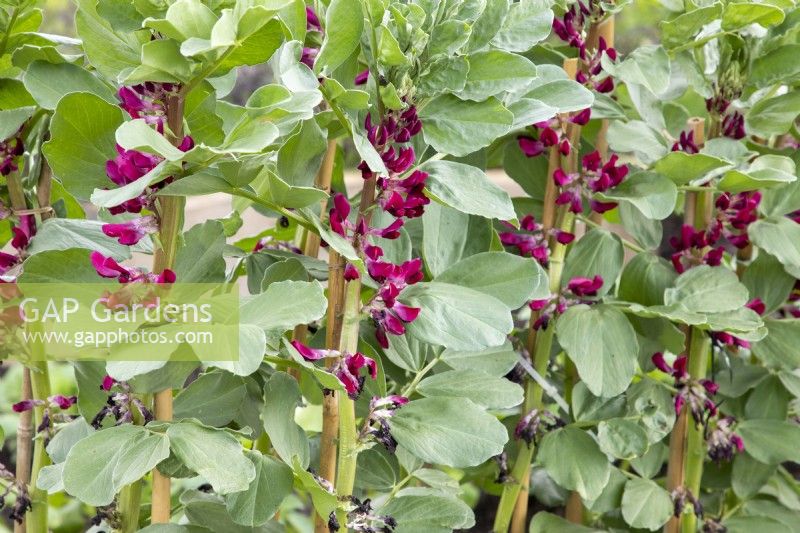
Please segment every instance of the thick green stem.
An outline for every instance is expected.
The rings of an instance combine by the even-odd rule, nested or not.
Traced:
[[[338,404],[339,408],[339,433],[338,470],[335,488],[339,497],[345,497],[351,495],[354,487],[358,452],[358,444],[354,401],[345,394],[339,394]],[[361,302],[360,295],[361,285],[359,280],[348,281],[345,289],[340,348],[341,353],[355,353],[358,348]],[[339,520],[342,525],[346,523],[345,513],[340,512]]]
[[[706,451],[704,432],[703,427],[690,420],[687,430],[685,464],[685,485],[694,497],[699,497],[703,467]],[[711,344],[710,337],[704,332],[696,328],[692,328],[688,361],[688,372],[693,379],[703,379],[707,373]],[[695,533],[697,526],[697,516],[692,512],[682,514],[681,529],[683,533]]]
[[[118,509],[120,516],[120,524],[119,533],[133,533],[139,530],[139,520],[141,504],[142,488],[142,480],[137,481],[124,487],[121,491],[118,500]]]
[[[505,533],[508,529],[522,486],[526,484],[525,480],[528,475],[535,448],[534,444],[526,445],[521,443],[520,448],[511,473],[512,481],[504,486],[494,523],[493,532],[498,533]],[[554,334],[555,327],[551,324],[548,328],[537,333],[536,346],[534,354],[534,369],[542,376],[546,375]],[[533,380],[529,380],[526,393],[525,412],[523,416],[532,409],[537,408],[541,409],[543,405],[543,389]]]
[[[37,438],[34,443],[33,462],[31,471],[30,492],[32,503],[32,508],[26,520],[27,528],[27,533],[48,533],[48,510],[47,491],[36,488],[38,477],[42,468],[51,464],[45,448],[44,438]],[[44,354],[34,354],[34,360],[31,364],[31,385],[34,399],[45,399],[51,396],[51,391],[48,364],[44,358]],[[38,427],[42,422],[44,414],[44,406],[37,406],[34,411],[34,426]]]

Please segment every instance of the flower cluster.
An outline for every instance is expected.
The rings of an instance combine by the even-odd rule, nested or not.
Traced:
[[[761,200],[761,193],[757,191],[734,194],[722,193],[715,202],[716,211],[708,229],[696,229],[688,225],[682,225],[680,236],[673,236],[670,240],[670,244],[675,250],[671,257],[672,263],[677,272],[681,273],[694,266],[705,264],[712,266],[720,266],[725,249],[721,242],[723,237],[732,245],[740,249],[747,247],[750,243],[747,230],[750,225],[758,219],[757,209]]]
[[[29,399],[13,404],[12,409],[14,412],[19,413],[31,410],[37,407],[43,407],[43,411],[42,420],[36,431],[43,436],[45,442],[49,442],[55,433],[54,423],[65,422],[71,421],[73,417],[62,412],[70,409],[77,401],[77,397],[73,396],[68,397],[63,395],[52,395],[45,400],[35,399]]]
[[[108,416],[113,417],[116,425],[132,423],[136,416],[140,416],[145,424],[153,420],[153,415],[140,399],[136,397],[128,383],[116,380],[109,376],[105,376],[100,387],[104,391],[109,393],[106,404],[95,416],[90,423],[95,429],[100,429]]]
[[[8,176],[10,173],[18,170],[17,159],[25,152],[24,144],[20,136],[16,136],[0,142],[0,175],[4,176]]]
[[[560,154],[566,156],[570,154],[572,149],[570,142],[564,133],[564,129],[562,119],[557,116],[548,120],[535,123],[531,127],[535,136],[521,136],[517,138],[520,148],[527,157],[536,157],[542,155],[548,148],[557,146]],[[566,120],[571,123],[582,126],[587,124],[591,117],[591,109],[587,108],[573,115]]]
[[[319,18],[315,11],[310,7],[306,5],[306,26],[307,32],[312,32],[323,33],[323,32]],[[319,48],[313,47],[309,47],[303,46],[300,62],[313,69],[316,58],[319,52]]]
[[[370,498],[362,501],[352,496],[351,495],[347,504],[347,522],[346,527],[348,531],[352,531],[364,533],[392,533],[397,526],[397,522],[393,517],[386,515],[375,515],[373,511]],[[341,527],[336,517],[335,513],[331,513],[328,524],[328,529],[333,532],[338,531]]]
[[[25,251],[30,244],[30,240],[35,232],[35,222],[31,216],[21,216],[19,225],[11,228],[13,237],[10,244],[17,254],[12,254],[0,252],[0,274],[4,274],[13,267],[22,262],[25,256]]]
[[[90,255],[92,264],[96,271],[101,277],[113,279],[117,279],[121,284],[132,283],[152,283],[163,284],[174,283],[176,279],[175,273],[169,269],[165,269],[159,274],[144,271],[143,269],[136,267],[128,267],[121,265],[111,257],[107,257],[96,251]]]
[[[391,395],[386,397],[373,397],[370,402],[369,407],[369,413],[365,420],[364,425],[359,435],[359,440],[363,442],[367,441],[370,437],[385,447],[389,453],[394,453],[398,444],[390,432],[389,420],[397,409],[408,403],[409,399],[403,396],[397,395]]]
[[[120,106],[134,119],[143,119],[149,124],[153,124],[159,133],[163,134],[166,120],[166,109],[165,105],[167,97],[176,93],[180,86],[169,83],[146,82],[132,87],[121,87],[118,93],[121,102]],[[140,179],[157,167],[164,160],[159,156],[134,150],[126,150],[117,144],[117,157],[106,162],[106,173],[110,180],[118,186],[123,186]],[[109,209],[112,214],[127,213],[139,213],[145,208],[152,209],[152,193],[165,186],[172,180],[168,178],[150,187],[141,195]],[[186,153],[194,147],[193,137],[185,136],[178,148]]]
[[[532,257],[543,266],[547,267],[550,252],[547,240],[551,237],[561,244],[566,245],[574,240],[574,234],[554,228],[545,231],[542,225],[535,222],[533,215],[529,214],[521,218],[519,231],[507,231],[498,233],[500,240],[506,246],[516,248],[519,255],[526,257]],[[513,229],[509,223],[504,224]]]
[[[687,505],[691,505],[695,515],[699,517],[703,517],[703,507],[700,501],[684,486],[680,486],[673,490],[671,497],[673,501],[674,509],[673,513],[675,517],[680,517]]]
[[[169,97],[176,95],[180,89],[180,85],[172,83],[147,82],[129,87],[119,88],[118,95],[121,101],[120,107],[126,111],[132,118],[145,120],[149,124],[154,125],[159,133],[164,133],[164,127],[166,120],[166,102]]]
[[[32,508],[32,501],[28,492],[27,485],[21,482],[18,482],[14,474],[10,471],[0,462],[0,480],[6,482],[0,485],[3,489],[0,493],[0,509],[5,508],[6,499],[13,491],[15,498],[15,502],[9,514],[9,519],[19,524],[22,524],[26,513]]]
[[[628,165],[618,165],[618,156],[614,153],[605,164],[597,150],[584,156],[581,161],[583,172],[567,174],[560,168],[553,173],[553,179],[561,191],[556,200],[557,205],[569,205],[569,210],[577,214],[583,212],[583,197],[590,199],[590,208],[597,213],[603,213],[616,207],[617,203],[597,201],[591,196],[595,193],[602,193],[620,184],[628,174]]]
[[[678,140],[672,145],[671,150],[684,152],[688,154],[695,154],[699,153],[699,148],[695,141],[694,131],[681,131]]]
[[[716,420],[713,428],[707,426],[706,433],[707,450],[709,458],[717,463],[727,462],[731,461],[736,453],[742,453],[744,450],[744,443],[741,437],[732,431],[732,427],[736,420],[732,417],[721,417]]]
[[[330,370],[338,379],[344,387],[349,397],[354,400],[358,398],[363,388],[366,377],[361,374],[361,369],[366,368],[370,377],[374,380],[377,376],[377,364],[373,359],[358,352],[352,354],[326,349],[313,349],[293,339],[291,344],[303,358],[309,361],[317,361],[324,358],[338,357],[337,361]]]
[[[656,368],[662,372],[671,375],[674,379],[678,392],[674,400],[675,410],[678,414],[686,404],[698,426],[706,423],[707,417],[716,416],[718,412],[716,404],[710,398],[715,395],[719,387],[713,380],[705,379],[695,380],[687,371],[688,358],[684,355],[677,357],[671,366],[667,363],[662,352],[656,352],[651,359]]]
[[[743,114],[736,110],[730,110],[731,100],[719,94],[706,100],[706,109],[713,115],[721,120],[722,131],[721,132],[723,136],[738,140],[746,137],[745,123]]]
[[[614,80],[609,76],[599,79],[603,71],[602,62],[603,55],[607,56],[611,61],[616,61],[618,57],[616,49],[609,46],[603,37],[599,37],[596,50],[587,50],[586,34],[585,29],[587,22],[596,22],[602,19],[604,11],[599,1],[589,0],[588,5],[579,0],[577,6],[573,5],[559,18],[554,18],[552,25],[553,33],[570,46],[578,50],[578,56],[584,67],[577,73],[576,81],[589,86],[601,93],[608,93],[614,90]]]
[[[566,425],[566,422],[549,411],[534,408],[524,416],[520,420],[515,428],[514,435],[517,440],[522,439],[529,445],[538,441],[538,439],[546,433],[553,430]]]
[[[602,288],[604,281],[601,276],[596,275],[592,278],[576,277],[569,281],[564,292],[545,299],[531,301],[529,305],[532,311],[538,312],[538,316],[532,325],[533,329],[546,329],[553,318],[564,313],[570,306],[578,304],[591,304],[595,302],[591,297],[597,296],[598,291]]]
[[[364,179],[374,179],[378,190],[377,203],[386,212],[396,219],[384,228],[371,228],[366,217],[358,213],[356,222],[350,221],[351,207],[346,197],[340,193],[333,196],[333,205],[329,212],[329,219],[332,230],[351,241],[356,249],[364,256],[367,273],[379,286],[374,296],[363,309],[373,318],[376,329],[376,337],[380,345],[385,348],[389,346],[387,334],[400,335],[405,334],[405,325],[416,319],[421,309],[402,304],[397,299],[404,288],[420,281],[424,278],[421,259],[416,258],[397,265],[383,259],[384,253],[380,246],[366,243],[369,237],[392,239],[400,237],[405,218],[421,217],[425,207],[430,201],[424,193],[426,173],[416,170],[406,177],[402,177],[414,164],[416,157],[412,146],[403,146],[421,131],[422,125],[414,107],[410,107],[403,112],[390,112],[376,126],[369,115],[364,119],[367,138],[380,155],[388,171],[387,175],[377,176],[364,160],[359,166]],[[344,278],[349,281],[360,278],[360,273],[351,263],[345,267]]]

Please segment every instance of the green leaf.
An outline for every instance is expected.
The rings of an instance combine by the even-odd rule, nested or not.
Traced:
[[[426,269],[434,276],[438,275],[459,261],[466,257],[489,250],[492,237],[492,229],[489,221],[481,217],[467,215],[449,207],[436,203],[432,203],[426,207],[422,218],[423,234],[422,252]]]
[[[461,49],[468,40],[470,36],[470,26],[466,22],[459,20],[446,20],[436,25],[431,31],[430,39],[427,52],[432,57],[442,55],[451,56]]]
[[[570,522],[560,516],[543,511],[538,511],[530,522],[529,533],[601,533],[603,530],[596,529]]]
[[[491,44],[495,47],[514,52],[525,52],[549,35],[552,27],[553,15],[549,2],[541,0],[521,0],[520,2],[512,3],[500,29],[492,39]]]
[[[795,283],[795,278],[787,273],[781,263],[773,256],[761,249],[755,260],[751,262],[742,277],[742,282],[747,288],[751,298],[759,297],[765,304],[767,315],[782,305],[788,297]]]
[[[146,19],[144,25],[157,31],[166,37],[178,41],[183,41],[192,37],[207,39],[211,37],[212,30],[218,18],[211,9],[198,0],[178,0],[169,6],[163,19]]]
[[[74,249],[45,251],[27,258],[23,265],[23,272],[18,281],[22,283],[98,283],[103,281],[91,265],[89,249]]]
[[[291,463],[296,456],[303,468],[307,468],[309,461],[309,444],[304,430],[295,423],[295,411],[302,398],[299,386],[296,380],[284,372],[276,372],[267,382],[264,389],[264,403],[262,407],[261,416],[265,430],[269,436],[278,455],[287,463]]]
[[[646,217],[650,219],[661,220],[665,219],[673,212],[677,198],[677,187],[673,182],[658,173],[642,171],[633,173],[618,186],[597,196],[602,200],[629,203],[635,207]]]
[[[432,397],[467,398],[478,405],[488,409],[499,409],[510,408],[520,404],[523,399],[522,388],[517,384],[503,378],[493,377],[482,372],[471,370],[452,370],[427,377],[419,383],[418,390],[423,396]]]
[[[63,474],[65,491],[87,504],[95,506],[109,505],[113,500],[116,494],[122,487],[139,479],[163,460],[169,456],[169,441],[165,435],[155,434],[140,426],[130,425],[121,425],[93,433],[75,444],[66,457]]]
[[[523,56],[501,50],[489,50],[469,55],[469,70],[464,89],[460,92],[459,96],[465,99],[478,101],[507,92],[515,92],[525,88],[532,78],[536,76],[536,67],[531,61]]]
[[[677,185],[684,185],[695,181],[718,169],[731,166],[731,162],[703,153],[693,154],[677,151],[669,153],[657,161],[654,166],[654,170],[658,173],[670,179]]]
[[[662,305],[664,301],[663,295],[665,290],[673,285],[678,276],[669,262],[662,258],[651,253],[639,253],[627,263],[621,275],[618,291],[619,298],[626,301],[639,303],[646,306]]]
[[[733,193],[769,188],[793,182],[797,179],[795,164],[793,160],[787,157],[774,155],[763,155],[754,160],[746,171],[732,170],[726,172],[718,185],[719,189]]]
[[[572,245],[566,259],[562,279],[562,287],[566,287],[569,281],[575,277],[584,277],[591,278],[596,275],[600,275],[603,279],[603,285],[598,292],[599,295],[604,295],[613,287],[622,269],[624,257],[624,251],[622,243],[618,236],[606,230],[598,228],[590,231],[582,238]]]
[[[776,469],[776,465],[766,465],[753,459],[748,453],[738,454],[734,457],[731,481],[731,485],[734,492],[737,496],[743,499],[748,499],[756,495],[774,473]]]
[[[174,268],[178,280],[182,283],[203,283],[220,282],[225,279],[225,262],[222,256],[225,245],[224,229],[221,222],[214,220],[210,220],[193,227],[183,235],[183,244],[177,251]]]
[[[43,145],[43,151],[56,177],[71,194],[82,200],[88,199],[95,188],[106,188],[115,186],[106,175],[106,161],[116,156],[114,133],[123,120],[123,110],[95,95],[86,93],[74,93],[66,96],[59,101],[50,126],[51,139]]]
[[[419,339],[432,344],[460,350],[477,350],[503,344],[513,325],[508,307],[496,298],[468,288],[439,282],[427,282],[407,287],[401,294],[401,298],[405,303],[422,309],[417,319],[407,326],[407,332]],[[468,331],[470,335],[463,335]]]
[[[511,309],[518,309],[530,300],[546,298],[549,294],[549,284],[546,273],[536,261],[503,252],[483,252],[466,258],[451,266],[436,277],[436,281],[467,287],[497,298]]]
[[[437,96],[443,93],[450,92],[456,93],[462,90],[466,83],[467,76],[470,66],[465,57],[459,56],[452,57],[440,57],[433,61],[427,69],[420,74],[416,86],[418,94],[429,97]]]
[[[752,391],[749,396],[745,405],[745,416],[749,419],[766,419],[785,420],[787,415],[789,401],[791,400],[790,392],[785,388],[778,376],[774,375],[770,375],[760,382]]]
[[[141,42],[135,33],[131,31],[115,31],[96,11],[96,2],[81,1],[75,19],[77,33],[81,40],[81,46],[92,66],[96,68],[105,78],[114,80],[122,72],[140,65],[140,48]]]
[[[245,454],[255,467],[256,477],[246,491],[228,494],[225,499],[227,509],[234,522],[243,526],[257,527],[265,524],[275,515],[285,498],[292,492],[293,484],[293,473],[290,467],[256,451],[249,451]]]
[[[767,336],[752,345],[753,353],[771,366],[792,370],[800,366],[800,355],[796,349],[800,342],[800,321],[793,319],[786,320],[766,319],[765,324],[770,332]]]
[[[650,164],[664,157],[668,152],[667,142],[662,135],[643,122],[634,120],[626,123],[619,121],[614,121],[610,124],[607,135],[610,148],[614,151],[622,153],[635,153],[638,159],[645,164]]]
[[[509,4],[508,0],[487,0],[484,8],[480,15],[473,23],[467,49],[472,52],[482,49],[488,44],[501,28],[509,10]]]
[[[785,94],[760,100],[749,109],[745,115],[746,128],[748,132],[766,137],[783,134],[788,132],[800,112],[800,91],[792,91]]]
[[[665,291],[664,298],[666,305],[677,304],[692,312],[701,313],[716,313],[734,310],[743,306],[749,299],[748,291],[739,281],[735,273],[726,268],[711,267],[707,265],[701,265],[685,272],[677,278],[674,288],[670,288]]]
[[[800,277],[800,225],[785,216],[774,219],[760,219],[748,227],[748,234],[754,244],[776,258],[781,262],[788,273],[796,278]]]
[[[797,80],[800,75],[800,44],[787,44],[771,50],[754,58],[752,63],[747,81],[759,88],[766,87],[778,82],[786,83]]]
[[[444,350],[441,355],[442,360],[449,366],[455,369],[468,370],[473,370],[486,373],[490,375],[499,377],[504,376],[515,366],[518,360],[518,356],[510,342],[506,341],[503,345],[476,351],[471,351],[448,349]]]
[[[674,18],[661,23],[662,36],[662,40],[665,46],[669,48],[673,48],[677,46],[684,45],[692,40],[697,33],[707,24],[720,17],[722,13],[722,4],[716,1],[713,5],[693,9]],[[683,11],[683,5],[679,10]]]
[[[751,419],[743,421],[736,426],[736,431],[744,441],[746,453],[762,463],[773,465],[788,461],[797,462],[800,458],[800,426],[794,423],[781,420],[763,419]]]
[[[252,462],[245,456],[238,440],[226,431],[205,426],[197,422],[188,420],[171,424],[167,430],[171,450],[184,465],[207,480],[218,494],[223,495],[246,490],[255,478],[256,470]]]
[[[728,31],[737,30],[753,24],[759,24],[762,26],[767,27],[779,24],[783,21],[785,16],[782,10],[778,7],[772,5],[750,2],[737,2],[726,5],[722,17],[722,29]]]
[[[655,531],[661,528],[671,517],[674,511],[674,507],[671,496],[667,491],[651,480],[647,479],[631,479],[626,482],[622,500],[621,510],[624,519],[632,527]]]
[[[116,104],[118,101],[113,90],[103,83],[90,73],[79,66],[68,63],[55,64],[39,60],[32,63],[28,68],[23,79],[26,88],[35,99],[40,106],[46,109],[55,109],[60,99],[67,94],[79,92],[93,94],[112,104]]]
[[[7,109],[0,110],[0,139],[5,140],[12,138],[33,114],[36,108],[32,106],[27,106],[14,109]]]
[[[602,451],[619,459],[628,460],[643,456],[648,448],[648,435],[640,425],[633,421],[622,418],[614,418],[607,421],[602,421],[598,426],[598,442]]]
[[[429,174],[427,187],[433,195],[447,205],[464,213],[502,220],[516,220],[516,215],[508,193],[489,179],[485,172],[476,167],[461,163],[440,160],[427,162],[419,167]]]
[[[414,533],[422,530],[428,533],[447,533],[452,531],[472,528],[475,524],[473,513],[469,506],[460,499],[433,490],[417,488],[403,492],[378,511],[382,514],[393,517],[397,520],[397,526],[394,533]]]
[[[542,84],[537,86],[524,95],[527,98],[535,99],[549,106],[557,109],[559,113],[567,113],[581,110],[592,106],[594,99],[592,92],[576,82],[568,79],[557,79],[546,81]]]
[[[670,393],[664,387],[649,380],[643,380],[634,384],[628,389],[626,398],[628,410],[628,416],[640,417],[640,422],[648,432],[649,439],[651,444],[661,441],[672,429],[676,418],[673,399]]]
[[[315,72],[331,72],[347,60],[360,44],[364,20],[361,3],[357,0],[332,0],[326,11],[326,35],[314,65]]]
[[[420,112],[420,118],[425,124],[423,131],[425,141],[431,145],[439,152],[456,156],[465,156],[488,145],[497,138],[509,132],[513,123],[513,114],[493,97],[481,102],[464,101],[452,95],[444,95],[432,99]]]
[[[201,375],[186,388],[181,391],[174,399],[174,419],[179,420],[189,418],[195,418],[205,425],[220,427],[224,426],[234,419],[240,406],[246,397],[246,387],[245,382],[242,378],[223,371],[216,371]]]
[[[32,238],[28,251],[31,255],[52,250],[66,250],[72,248],[81,248],[96,251],[119,260],[130,259],[130,246],[121,245],[113,238],[106,236],[101,229],[104,224],[98,221],[88,220],[54,218],[45,221],[38,230],[36,235]]]
[[[265,330],[273,330],[283,332],[292,328],[297,325],[310,323],[322,317],[327,309],[327,301],[325,297],[323,288],[318,281],[307,282],[291,281],[271,283],[264,292],[252,297],[243,298],[240,308],[240,322],[257,326]]]
[[[414,455],[427,462],[455,467],[465,467],[478,465],[501,452],[508,438],[506,428],[495,418],[466,398],[443,398],[439,397],[415,400],[399,409],[392,418],[390,424],[392,434],[399,444]]]
[[[610,397],[622,393],[631,381],[636,371],[637,363],[638,345],[635,332],[625,315],[617,308],[602,304],[593,306],[581,305],[570,307],[556,322],[556,332],[559,342],[576,366],[580,376],[591,392],[597,396]]]
[[[568,426],[546,434],[542,439],[538,453],[538,459],[547,471],[551,478],[563,488],[576,491],[584,500],[593,500],[601,494],[609,479],[611,469],[608,460],[595,441],[590,435],[582,430],[572,426]]]
[[[656,45],[644,45],[638,47],[619,64],[607,60],[603,63],[609,73],[619,78],[627,84],[636,84],[646,87],[653,95],[658,95],[665,91],[670,85],[671,70],[669,57],[663,47]]]

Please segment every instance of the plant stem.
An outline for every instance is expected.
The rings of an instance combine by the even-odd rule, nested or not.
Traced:
[[[160,246],[155,252],[154,263],[154,271],[159,273],[165,269],[173,269],[180,234],[183,224],[185,197],[158,196],[159,231],[158,235]],[[169,523],[171,514],[171,479],[154,468],[152,474],[151,524]],[[176,146],[180,145],[183,137],[184,96],[173,96],[168,98],[166,107],[167,121],[170,133],[168,137],[171,143]],[[156,420],[171,421],[173,417],[173,390],[168,389],[154,393],[154,413]]]
[[[44,438],[38,438],[34,442],[33,460],[30,479],[29,492],[32,503],[32,507],[26,523],[27,533],[48,533],[48,510],[47,491],[39,489],[36,486],[39,474],[42,468],[50,463],[45,447]],[[50,379],[48,366],[44,353],[36,353],[31,364],[31,386],[33,399],[45,399],[51,395]],[[42,423],[44,414],[44,406],[36,406],[34,410],[34,424],[36,428]],[[38,349],[43,349],[43,345],[39,345]]]
[[[119,533],[133,533],[139,530],[139,518],[141,505],[142,487],[142,480],[138,480],[133,483],[124,487],[121,491],[118,500],[118,508],[120,516],[120,524]]]
[[[338,403],[339,413],[339,446],[338,461],[339,467],[335,486],[337,495],[341,498],[351,495],[354,487],[358,449],[354,401],[345,394],[339,394]],[[344,302],[344,315],[342,320],[341,335],[339,348],[342,353],[355,353],[358,347],[361,304],[360,290],[362,286],[358,280],[346,282]],[[340,517],[340,523],[346,523],[346,517],[343,513]]]
[[[686,487],[694,497],[699,498],[704,459],[706,454],[704,431],[703,426],[696,423],[687,423],[685,461],[685,471],[684,478]],[[701,379],[706,376],[711,345],[710,337],[703,331],[693,327],[690,333],[690,347],[688,363],[688,372],[693,379]],[[683,533],[696,533],[697,517],[693,512],[681,514],[681,529]],[[691,421],[687,416],[687,422]]]
[[[338,396],[335,390],[323,395],[323,414],[322,433],[320,439],[320,476],[330,482],[334,483],[336,472],[336,460],[339,419],[338,406]],[[326,335],[326,348],[338,347],[341,328],[339,324],[341,320],[344,288],[343,270],[344,263],[338,253],[331,249],[329,255],[328,309]],[[330,190],[337,143],[335,140],[328,140],[328,147],[320,170],[317,176],[317,186],[327,191]],[[317,515],[315,521],[315,533],[324,533],[328,531],[327,518]],[[306,252],[311,251],[308,247],[313,234],[309,232],[306,237]],[[329,368],[335,363],[336,358],[329,358],[326,363]],[[314,235],[315,243],[319,243],[319,238]],[[324,203],[320,216],[324,216]]]
[[[530,468],[535,449],[534,444],[527,445],[520,442],[520,448],[511,473],[512,481],[504,486],[494,523],[493,529],[494,533],[505,533],[508,529],[523,486],[527,486],[530,473]],[[548,367],[554,334],[555,327],[551,323],[546,329],[539,331],[536,335],[534,358],[534,368],[541,375],[545,375]],[[534,380],[529,380],[527,384],[524,415],[532,409],[541,409],[543,405],[543,390]],[[527,503],[527,493],[525,499]]]
[[[33,413],[30,409],[20,414],[17,430],[16,443],[17,443],[16,458],[16,479],[19,483],[27,486],[30,482],[32,454],[33,424]],[[31,376],[30,371],[27,367],[23,367],[22,390],[21,400],[29,400],[33,398],[31,384]],[[25,533],[26,529],[25,518],[24,516],[22,523],[15,523],[14,528],[14,533]]]

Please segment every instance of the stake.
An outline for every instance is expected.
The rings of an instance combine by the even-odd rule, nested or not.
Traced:
[[[332,483],[335,481],[336,467],[336,460],[339,419],[337,393],[333,391],[323,395],[323,423],[320,446],[320,476]],[[338,347],[341,330],[341,321],[344,290],[343,268],[345,263],[336,251],[329,249],[328,315],[326,334],[326,348]],[[331,140],[317,176],[316,186],[329,192],[331,183],[333,166],[337,144],[336,140]],[[320,244],[319,235],[307,232],[304,254],[317,256]],[[328,533],[327,521],[317,515],[315,522],[315,533]],[[301,336],[305,336],[308,327],[302,325],[295,329],[295,339],[302,341]],[[329,368],[336,362],[336,358],[328,358],[326,362]],[[321,218],[325,216],[323,203],[321,211]]]
[[[684,406],[679,414],[670,436],[669,454],[667,469],[667,488],[670,492],[686,486],[697,498],[704,454],[702,428],[699,435],[701,449],[698,464],[697,457],[697,447],[698,429],[695,424],[690,422],[691,414],[688,407]],[[687,331],[686,349],[688,357],[688,370],[691,377],[699,380],[705,376],[708,358],[708,337],[704,332],[690,327]],[[692,225],[697,229],[705,227],[710,214],[705,205],[714,206],[709,192],[687,192],[684,211],[684,223]],[[704,118],[694,117],[688,120],[687,125],[693,132],[696,144],[700,147],[705,143]],[[687,515],[683,514],[680,518],[672,517],[664,528],[665,533],[679,533],[682,527],[686,527]],[[696,488],[688,487],[687,482],[692,483],[696,477]],[[692,479],[688,477],[690,468]]]
[[[154,260],[154,272],[160,272],[174,266],[179,236],[182,229],[185,201],[183,197],[163,196],[158,198],[158,208],[160,219],[159,237],[160,247],[156,250]],[[170,478],[160,473],[157,468],[153,468],[151,519],[151,524],[169,523],[171,515],[171,487]],[[167,122],[171,135],[167,138],[176,146],[180,145],[183,135],[184,100],[182,96],[175,95],[167,98],[166,106]],[[173,417],[173,393],[171,388],[155,393],[154,402],[154,413],[156,420],[171,421]]]

